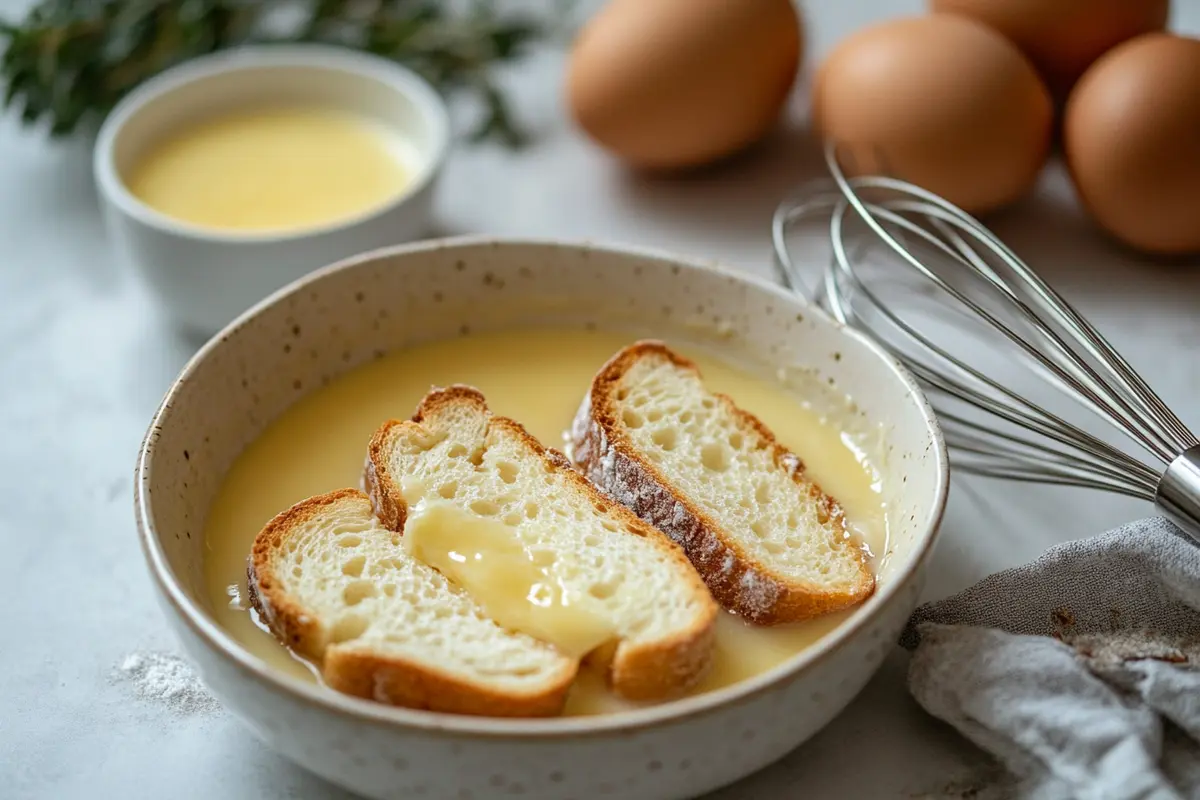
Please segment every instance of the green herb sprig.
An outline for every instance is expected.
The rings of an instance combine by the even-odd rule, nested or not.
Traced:
[[[467,93],[478,101],[483,112],[471,138],[519,146],[526,138],[494,76],[494,67],[520,59],[538,42],[556,34],[563,20],[561,4],[542,14],[498,12],[488,0],[466,4],[426,0],[40,0],[20,23],[0,20],[0,78],[5,84],[3,107],[16,110],[27,126],[47,125],[51,136],[60,137],[97,124],[127,92],[148,78],[184,60],[242,44],[308,42],[344,45],[396,61],[418,72],[442,93]]]

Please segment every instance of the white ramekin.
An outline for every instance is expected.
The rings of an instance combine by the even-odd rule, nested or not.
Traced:
[[[240,48],[189,61],[146,82],[123,99],[104,122],[94,148],[94,170],[110,235],[121,259],[131,264],[170,316],[183,327],[203,333],[214,332],[263,297],[320,266],[363,251],[423,237],[429,230],[434,186],[447,152],[450,135],[446,107],[435,91],[414,73],[392,62],[347,49],[315,45],[277,45]],[[408,189],[383,205],[346,220],[297,232],[267,233],[217,231],[175,220],[145,205],[128,190],[121,177],[151,145],[188,124],[234,109],[265,104],[319,104],[363,114],[384,124],[406,139],[415,155],[415,176]]]

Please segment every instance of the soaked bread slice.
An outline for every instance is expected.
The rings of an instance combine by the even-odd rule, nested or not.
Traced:
[[[579,410],[572,429],[575,460],[588,478],[681,545],[721,605],[758,624],[773,624],[803,620],[857,604],[873,592],[874,578],[861,548],[849,537],[840,505],[805,476],[802,460],[782,446],[756,417],[738,408],[730,398],[706,391],[697,367],[659,342],[644,341],[621,350],[600,370]]]
[[[603,495],[570,465],[562,454],[544,447],[515,421],[490,414],[483,395],[471,387],[455,386],[431,392],[422,402],[412,420],[387,422],[372,438],[365,477],[378,517],[387,528],[400,531],[425,494],[473,518],[486,518],[504,526],[527,551],[535,554],[549,578],[605,622],[613,633],[610,641],[591,652],[591,659],[607,667],[609,683],[618,694],[631,699],[657,699],[681,692],[696,683],[706,671],[711,654],[717,605],[682,551],[655,529]]]
[[[319,665],[326,683],[334,689],[387,704],[454,713],[493,716],[543,716],[560,714],[579,662],[528,636],[506,630],[485,615],[478,604],[434,569],[412,558],[403,547],[398,534],[382,526],[373,515],[369,497],[356,490],[347,489],[305,500],[275,517],[255,539],[248,568],[250,600],[276,636],[300,655]]]

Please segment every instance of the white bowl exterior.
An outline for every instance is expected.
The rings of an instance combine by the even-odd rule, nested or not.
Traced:
[[[334,782],[371,797],[485,798],[506,791],[529,798],[664,798],[693,796],[745,776],[788,752],[823,726],[853,698],[889,653],[920,592],[924,566],[946,495],[945,452],[928,408],[904,373],[872,345],[780,290],[721,271],[648,254],[539,243],[468,242],[421,245],[384,252],[324,271],[272,298],[204,348],[184,373],[155,420],[138,468],[139,517],[147,553],[175,627],[212,691],[272,747]],[[621,717],[509,722],[453,717],[382,707],[322,690],[279,675],[240,648],[208,615],[202,572],[204,515],[224,475],[242,448],[296,399],[354,366],[409,343],[518,324],[525,326],[598,326],[691,341],[733,354],[753,352],[772,365],[799,366],[855,398],[864,420],[882,429],[886,450],[878,457],[889,499],[892,544],[876,592],[832,638],[832,644],[736,687]]]
[[[414,74],[390,62],[346,50],[317,46],[272,46],[241,49],[199,59],[158,76],[129,95],[109,116],[96,142],[95,169],[109,233],[120,258],[136,270],[173,319],[192,329],[211,334],[272,292],[307,273],[356,253],[427,236],[431,221],[433,196],[449,140],[445,108],[435,92]],[[381,207],[347,221],[296,233],[264,234],[211,231],[174,220],[146,207],[129,193],[120,178],[147,149],[171,133],[213,115],[262,104],[310,104],[352,111],[378,121],[406,140],[415,157],[412,187]]]
[[[694,798],[746,776],[778,760],[828,724],[865,685],[893,646],[916,601],[920,587],[914,581],[847,643],[806,670],[800,678],[706,713],[627,732],[527,739],[431,731],[337,714],[296,697],[293,693],[254,680],[173,613],[168,613],[187,653],[214,694],[268,746],[333,783],[370,798],[458,800],[519,794],[523,800],[586,800],[609,797],[625,800],[668,800]]]

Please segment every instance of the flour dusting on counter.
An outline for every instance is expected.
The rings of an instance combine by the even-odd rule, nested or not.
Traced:
[[[118,672],[120,678],[133,684],[136,695],[140,698],[160,702],[180,715],[216,712],[220,707],[218,701],[209,693],[186,660],[174,655],[161,653],[134,653],[127,656],[120,664]]]

